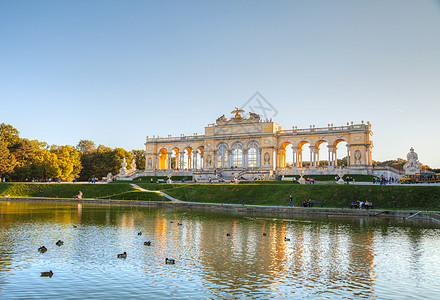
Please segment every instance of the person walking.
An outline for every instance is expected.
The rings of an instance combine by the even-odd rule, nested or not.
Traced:
[[[293,200],[292,194],[291,196],[290,194],[289,201],[289,208],[290,206],[294,207]]]

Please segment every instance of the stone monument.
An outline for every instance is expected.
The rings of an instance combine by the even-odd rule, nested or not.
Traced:
[[[343,184],[345,183],[343,178],[344,174],[344,171],[343,173],[342,168],[340,168],[338,174],[337,174],[339,178],[339,180],[335,183],[339,184]]]
[[[302,168],[299,172],[300,178],[299,177],[298,182],[301,184],[305,184],[305,179],[303,177],[305,174],[305,172]]]
[[[112,182],[113,181],[113,177],[112,173],[108,173],[106,179],[107,182]]]
[[[407,163],[404,164],[403,169],[405,170],[405,174],[412,175],[417,174],[415,173],[420,173],[421,169],[421,165],[419,161],[418,160],[418,156],[416,152],[413,151],[415,150],[411,147],[410,151],[407,155]]]
[[[136,166],[137,168],[136,163],[136,162],[134,158],[133,157],[132,162],[130,167],[130,171],[134,173],[136,170]]]
[[[167,176],[167,181],[166,182],[167,184],[171,184],[172,182],[171,178],[172,176],[173,175],[169,174]]]
[[[127,174],[127,165],[125,157],[124,156],[123,161],[121,164],[121,167],[119,171],[119,174],[117,175],[122,176],[126,176]]]

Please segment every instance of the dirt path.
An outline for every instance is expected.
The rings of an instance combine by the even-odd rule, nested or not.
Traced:
[[[160,194],[168,199],[173,202],[184,202],[184,201],[174,198],[167,194],[161,191],[157,191],[149,190],[143,188],[135,184],[131,183],[132,186],[137,189],[141,191],[152,192],[156,192]]]

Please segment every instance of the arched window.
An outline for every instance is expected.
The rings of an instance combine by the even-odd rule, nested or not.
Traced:
[[[232,150],[233,159],[232,166],[235,167],[242,167],[243,165],[243,156],[242,145],[243,144],[237,143],[233,145]]]
[[[258,167],[258,149],[259,147],[257,143],[255,142],[253,142],[248,145],[248,162],[247,166],[251,168],[256,167]]]
[[[224,144],[220,144],[217,149],[216,157],[217,159],[217,167],[220,168],[226,168],[227,166],[227,146]]]

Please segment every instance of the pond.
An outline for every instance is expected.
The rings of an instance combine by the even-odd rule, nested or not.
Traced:
[[[0,299],[60,298],[65,299],[147,299],[193,298],[197,299],[278,298],[340,299],[345,298],[390,299],[437,299],[440,292],[440,230],[438,224],[407,220],[367,218],[328,218],[307,216],[290,218],[260,215],[250,216],[228,213],[151,207],[60,203],[52,202],[0,202]],[[53,277],[40,277],[41,272],[53,271]],[[165,264],[165,258],[175,258],[175,264]],[[48,249],[44,254],[37,250],[42,244]],[[127,252],[127,258],[116,258],[123,251]],[[55,244],[59,239],[65,242],[60,247]],[[145,241],[152,241],[150,246],[144,245]]]

